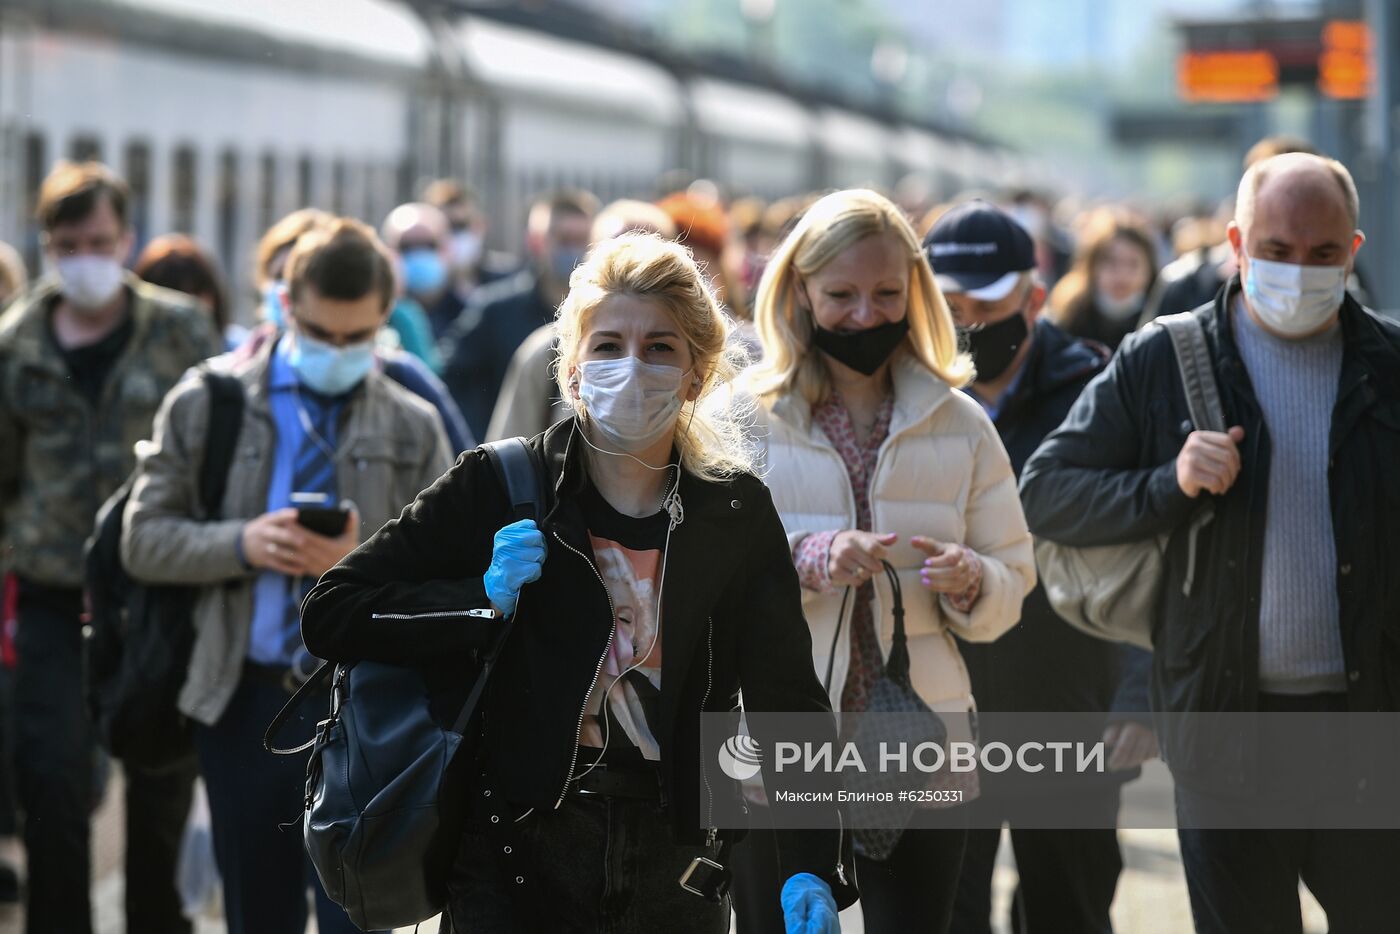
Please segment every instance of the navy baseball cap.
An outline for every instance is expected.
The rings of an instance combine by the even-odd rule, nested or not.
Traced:
[[[1010,293],[1021,274],[1036,267],[1034,245],[1028,232],[1008,214],[985,201],[973,200],[947,211],[929,231],[924,240],[923,246],[939,288],[946,292],[964,293],[977,300],[998,301]]]

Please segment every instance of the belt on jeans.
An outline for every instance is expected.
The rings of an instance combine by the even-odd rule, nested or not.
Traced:
[[[624,770],[610,769],[605,765],[596,765],[584,774],[570,782],[570,793],[586,796],[593,795],[655,801],[660,802],[660,770]]]

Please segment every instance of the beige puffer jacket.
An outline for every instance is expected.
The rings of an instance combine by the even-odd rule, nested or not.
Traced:
[[[993,641],[1019,621],[1022,601],[1036,583],[1032,542],[1021,508],[1013,470],[995,428],[978,403],[937,378],[913,357],[903,352],[892,361],[895,402],[889,435],[879,450],[870,494],[874,531],[899,534],[888,559],[898,572],[904,594],[912,680],[919,695],[935,710],[960,713],[974,708],[969,679],[953,635],[977,643]],[[812,422],[810,407],[799,395],[788,395],[768,408],[758,406],[758,431],[764,446],[765,476],[794,550],[807,533],[856,528],[856,511],[845,466],[833,445]],[[923,587],[918,574],[926,555],[908,543],[916,535],[965,545],[981,556],[983,573],[980,596],[968,614]],[[835,659],[828,691],[834,709],[838,709],[850,657],[850,621],[836,629],[842,594],[803,591],[804,609],[813,637],[813,661],[819,677],[824,677],[834,644]],[[883,652],[889,653],[893,629],[890,586],[883,578],[876,578],[873,611]]]

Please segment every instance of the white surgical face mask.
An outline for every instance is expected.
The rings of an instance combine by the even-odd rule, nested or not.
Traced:
[[[1344,297],[1347,271],[1345,266],[1309,266],[1256,259],[1245,254],[1248,262],[1244,272],[1244,289],[1250,307],[1265,325],[1282,335],[1291,337],[1309,334],[1322,328],[1337,311]]]
[[[623,451],[632,452],[644,450],[659,441],[674,425],[683,403],[679,390],[687,371],[671,366],[646,363],[631,355],[615,359],[586,361],[578,365],[580,398],[590,418],[605,437]]]
[[[1114,299],[1105,292],[1095,291],[1095,303],[1099,310],[1108,318],[1116,321],[1120,321],[1137,316],[1141,313],[1145,298],[1145,292],[1141,291],[1133,293],[1124,299]]]
[[[123,270],[121,264],[114,258],[109,256],[85,254],[59,257],[56,261],[56,267],[64,298],[79,311],[98,310],[105,306],[114,298],[122,283]]]
[[[481,236],[471,229],[463,229],[453,234],[452,241],[453,263],[459,269],[472,268],[482,256],[483,242]]]

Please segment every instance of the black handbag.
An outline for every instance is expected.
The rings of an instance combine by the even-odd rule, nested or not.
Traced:
[[[847,804],[855,851],[869,859],[884,860],[893,852],[918,802],[911,799],[900,800],[899,793],[910,790],[920,772],[882,771],[881,766],[882,745],[893,749],[904,743],[911,761],[913,749],[921,743],[947,744],[947,726],[918,695],[912,686],[901,585],[896,570],[886,561],[881,562],[892,591],[894,628],[892,644],[881,677],[869,692],[867,710],[853,715],[859,719],[855,730],[842,737],[854,745],[867,769],[863,772],[848,769],[843,773],[847,790],[856,793]],[[825,681],[829,694],[836,644],[853,589],[848,587],[843,597]],[[894,801],[862,800],[862,793],[893,793]]]
[[[321,666],[271,722],[264,740],[265,749],[282,756],[309,750],[303,832],[306,849],[327,895],[363,930],[388,929],[417,924],[440,913],[445,906],[447,878],[463,832],[475,762],[472,724],[491,672],[512,631],[514,616],[504,622],[484,619],[479,665],[470,693],[450,728],[441,727],[430,712],[428,687],[417,668],[367,662]],[[514,438],[481,446],[510,496],[514,520],[540,517],[544,501],[543,471],[524,439]],[[330,712],[310,742],[292,749],[274,748],[273,740],[287,720],[327,679],[331,680]]]

